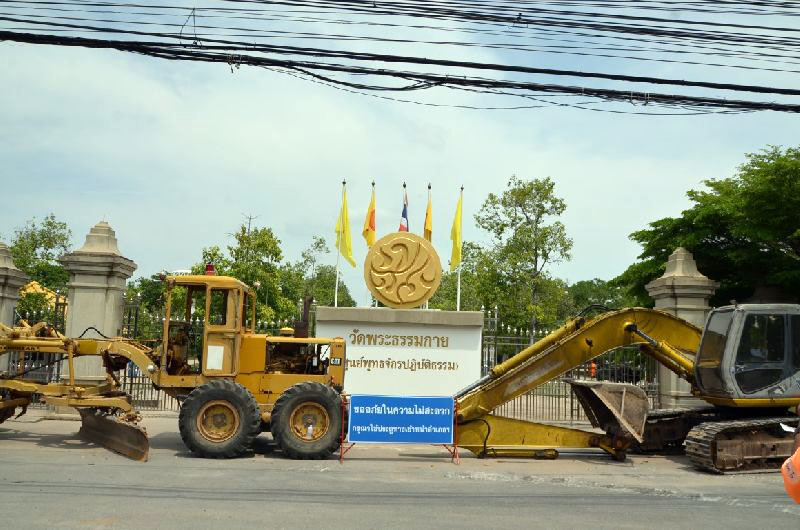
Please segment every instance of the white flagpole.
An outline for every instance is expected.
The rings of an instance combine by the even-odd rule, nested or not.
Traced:
[[[463,255],[457,268],[457,291],[456,310],[460,312],[461,290],[461,271],[463,263]],[[459,201],[463,200],[463,190],[464,188],[462,184],[461,189],[461,193]],[[459,233],[461,229],[461,226],[459,226]],[[461,233],[458,234],[461,236]]]
[[[339,255],[337,252],[337,256],[335,282],[334,307],[338,307],[338,291],[339,269]]]
[[[337,252],[336,269],[335,280],[334,303],[334,307],[338,307],[338,292],[339,284],[338,286],[339,274],[339,265],[341,253],[341,240],[344,235],[340,232],[337,236]],[[342,196],[342,200],[344,199],[344,195],[345,185],[346,181],[343,180]],[[340,221],[341,219],[341,207],[340,209]],[[339,224],[337,221],[337,225]]]
[[[461,264],[459,264],[457,271],[457,291],[456,310],[460,312],[461,290]]]

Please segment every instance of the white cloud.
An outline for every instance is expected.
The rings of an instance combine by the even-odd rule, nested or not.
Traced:
[[[799,136],[795,117],[768,113],[737,116],[667,117],[626,116],[558,108],[517,111],[475,111],[415,106],[351,94],[260,69],[244,67],[232,74],[227,66],[162,61],[115,52],[1,43],[0,56],[6,75],[0,90],[0,118],[0,158],[4,207],[0,214],[0,233],[5,239],[28,218],[53,212],[71,226],[78,246],[91,225],[105,216],[116,230],[123,253],[139,263],[139,274],[186,267],[199,259],[201,247],[225,242],[246,214],[257,215],[256,224],[270,226],[283,241],[286,256],[294,260],[315,234],[323,234],[331,244],[340,201],[340,181],[346,177],[357,262],[366,254],[360,232],[373,178],[377,182],[379,234],[395,229],[400,219],[402,181],[408,182],[412,231],[422,228],[429,180],[434,192],[434,242],[445,263],[450,252],[449,230],[460,184],[465,186],[464,238],[484,239],[471,220],[487,193],[501,191],[511,173],[527,178],[551,176],[569,206],[564,221],[575,242],[574,259],[553,269],[571,281],[615,276],[634,260],[639,250],[626,236],[656,218],[677,214],[688,205],[685,192],[707,178],[729,176],[746,153],[771,144],[792,144]],[[344,277],[361,304],[367,299],[360,269],[346,268]],[[433,101],[497,103],[470,95],[439,90]]]

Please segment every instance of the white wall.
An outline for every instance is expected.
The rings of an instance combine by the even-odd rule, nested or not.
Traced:
[[[480,377],[481,347],[481,326],[456,326],[406,323],[329,321],[323,322],[317,321],[316,337],[343,337],[346,341],[347,369],[345,375],[345,392],[352,394],[414,395],[421,396],[450,396]]]

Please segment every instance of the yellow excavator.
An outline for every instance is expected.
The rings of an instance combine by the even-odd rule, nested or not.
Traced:
[[[778,468],[792,451],[793,437],[781,427],[781,423],[796,425],[799,418],[789,409],[800,404],[800,305],[780,304],[748,304],[716,308],[709,314],[704,331],[670,314],[651,309],[637,308],[606,312],[593,318],[578,317],[491,370],[488,375],[456,394],[458,445],[480,456],[524,456],[555,459],[559,449],[599,447],[620,461],[631,448],[654,452],[671,445],[684,445],[686,454],[697,468],[720,473]],[[613,349],[634,345],[691,384],[693,394],[710,405],[699,409],[649,411],[645,392],[635,385],[592,381],[572,381],[572,387],[593,426],[603,430],[604,434],[495,416],[493,409]]]
[[[0,324],[0,355],[15,353],[14,369],[0,375],[0,422],[24,413],[36,394],[48,405],[77,408],[82,418],[81,435],[136,460],[148,460],[149,445],[145,430],[137,425],[142,416],[134,410],[131,397],[123,392],[117,373],[133,364],[158,388],[181,401],[178,425],[184,444],[200,457],[233,458],[249,451],[257,434],[269,428],[278,446],[288,457],[302,459],[324,459],[339,447],[342,424],[342,390],[344,381],[345,343],[343,339],[307,338],[307,328],[295,327],[294,336],[269,336],[255,333],[255,294],[248,286],[234,278],[212,275],[166,277],[165,312],[161,341],[153,346],[122,338],[66,338],[44,322],[12,328]],[[67,372],[60,382],[36,382],[26,377],[26,356],[35,353],[51,354],[51,363],[62,362]],[[100,384],[84,384],[76,376],[73,365],[78,356],[100,357],[107,379]],[[192,317],[202,317],[202,329],[192,325]]]

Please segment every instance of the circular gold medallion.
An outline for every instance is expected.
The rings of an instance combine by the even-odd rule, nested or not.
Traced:
[[[408,309],[421,306],[431,298],[440,285],[442,272],[439,258],[431,243],[423,238],[407,232],[395,232],[376,241],[367,254],[364,267],[364,275],[367,286],[375,298],[388,307]]]

